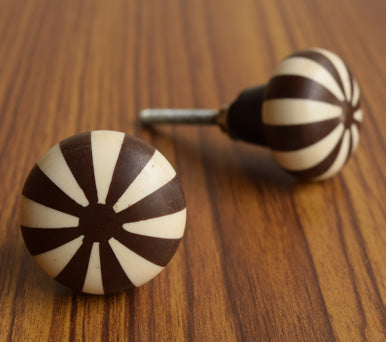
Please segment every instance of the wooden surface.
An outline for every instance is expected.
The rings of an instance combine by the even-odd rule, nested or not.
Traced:
[[[0,0],[0,341],[128,341],[386,341],[386,273],[385,166],[386,2],[382,0],[264,1],[240,0],[192,1]],[[152,282],[135,291],[108,297],[89,296],[71,292],[46,276],[34,263],[24,247],[19,228],[18,205],[22,184],[35,161],[51,146],[67,136],[91,129],[114,129],[135,135],[157,147],[176,168],[185,191],[189,213],[185,239],[167,269]],[[339,175],[322,183],[300,184],[278,168],[267,150],[230,140],[215,127],[161,127],[151,131],[141,128],[137,121],[138,110],[145,107],[216,107],[233,99],[241,89],[266,82],[276,63],[292,51],[317,45],[333,50],[348,61],[362,88],[364,121],[358,152]]]

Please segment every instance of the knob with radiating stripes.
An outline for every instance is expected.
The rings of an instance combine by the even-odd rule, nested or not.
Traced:
[[[284,59],[277,67],[267,85],[244,90],[233,103],[219,110],[176,110],[146,109],[141,112],[141,121],[146,124],[161,123],[180,123],[217,124],[233,138],[270,147],[274,158],[283,169],[296,176],[308,180],[322,180],[334,175],[343,167],[357,147],[359,140],[359,131],[362,120],[362,111],[360,107],[360,90],[356,80],[343,60],[335,54],[325,49],[313,48],[295,53]]]
[[[359,130],[362,119],[362,111],[360,107],[360,93],[358,84],[346,65],[336,54],[323,49],[311,49],[296,53],[283,60],[276,69],[265,90],[262,117],[263,127],[266,139],[277,162],[286,170],[300,177],[316,180],[328,178],[336,173],[341,169],[357,146],[359,139]]]
[[[76,290],[92,294],[111,294],[144,284],[161,272],[174,254],[183,236],[186,222],[186,207],[183,192],[174,169],[161,153],[143,141],[120,132],[110,131],[93,131],[76,135],[62,141],[53,147],[38,161],[29,174],[22,191],[21,206],[21,229],[26,246],[39,266],[50,276],[65,285]]]

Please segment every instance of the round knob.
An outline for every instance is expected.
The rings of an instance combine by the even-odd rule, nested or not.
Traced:
[[[357,147],[362,114],[360,107],[360,92],[358,84],[345,63],[338,56],[331,52],[323,49],[312,49],[298,52],[283,60],[277,67],[265,89],[262,116],[263,128],[266,141],[279,165],[291,173],[302,178],[317,180],[330,177],[340,170]]]
[[[342,59],[328,50],[317,48],[297,52],[283,60],[278,66],[268,84],[242,91],[230,105],[219,110],[161,109],[146,109],[141,111],[140,119],[145,124],[164,123],[217,124],[232,138],[270,147],[276,160],[283,169],[298,177],[309,180],[319,180],[327,178],[338,172],[355,150],[359,141],[359,131],[362,120],[362,111],[360,107],[360,90],[357,82]]]
[[[186,207],[183,193],[174,169],[160,152],[137,138],[116,131],[93,131],[76,135],[62,141],[53,147],[41,158],[30,172],[23,189],[21,203],[21,229],[26,246],[39,266],[49,275],[68,287],[87,293],[96,294],[111,294],[142,285],[157,275],[166,265],[174,254],[184,233],[186,218]]]

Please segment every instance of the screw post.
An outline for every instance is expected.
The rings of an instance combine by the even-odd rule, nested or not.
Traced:
[[[148,125],[155,124],[206,124],[213,125],[218,124],[218,117],[221,111],[217,109],[159,109],[145,109],[141,110],[140,115],[140,121],[144,124]]]

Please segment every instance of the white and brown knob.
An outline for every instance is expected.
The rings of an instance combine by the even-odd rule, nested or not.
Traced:
[[[68,287],[87,293],[96,294],[107,294],[116,293],[132,287],[138,287],[155,277],[166,265],[174,254],[184,233],[186,218],[186,207],[183,193],[175,171],[162,154],[149,145],[138,139],[122,133],[113,131],[94,131],[76,135],[62,141],[50,149],[37,163],[31,171],[24,185],[21,202],[21,228],[24,240],[29,251],[35,260],[46,273]]]
[[[318,49],[313,49],[293,54],[279,64],[265,90],[262,117],[267,144],[271,149],[275,160],[286,170],[297,176],[315,180],[327,178],[338,172],[355,150],[359,141],[359,130],[362,119],[362,111],[360,107],[360,91],[357,82],[343,61],[336,55],[326,50]]]
[[[362,119],[362,111],[360,107],[360,92],[358,84],[345,63],[335,54],[325,49],[315,48],[295,53],[286,58],[279,64],[267,85],[244,90],[233,103],[221,110],[145,110],[140,114],[143,123],[196,123],[217,124],[233,138],[270,147],[275,159],[282,168],[294,175],[306,180],[320,180],[330,177],[340,170],[357,147],[359,139],[359,130]]]

